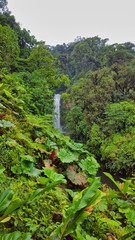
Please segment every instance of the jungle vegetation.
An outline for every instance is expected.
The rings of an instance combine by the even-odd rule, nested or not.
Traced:
[[[135,45],[129,42],[120,44],[107,45],[107,39],[103,39],[103,40],[96,36],[96,37],[86,39],[78,38],[75,42],[68,45],[59,45],[51,49],[52,53],[56,56],[60,62],[60,71],[63,73],[68,74],[72,84],[62,94],[62,124],[68,133],[75,141],[83,143],[91,153],[93,153],[100,164],[107,167],[105,168],[114,174],[119,173],[127,175],[134,173],[135,166],[135,162],[134,158],[135,154],[135,101]]]
[[[46,46],[43,41],[39,42],[26,29],[22,29],[8,9],[6,0],[0,0],[0,240],[40,240],[44,239],[57,240],[67,239],[88,240],[114,240],[135,239],[135,177],[134,173],[135,137],[134,76],[134,44],[130,43],[110,45],[106,45],[107,40],[103,40],[98,37],[86,39],[79,38],[73,43],[56,47]],[[70,136],[65,136],[53,127],[54,117],[54,94],[61,90],[63,102],[62,110],[63,120]],[[105,172],[106,177],[111,180],[115,187],[111,189],[107,184],[102,184],[97,172],[102,163],[113,173],[120,172],[125,173],[125,177],[116,181],[110,173]]]

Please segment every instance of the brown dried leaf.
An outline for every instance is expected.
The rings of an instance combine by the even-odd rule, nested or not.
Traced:
[[[87,177],[85,173],[81,171],[80,171],[79,167],[78,167],[75,165],[71,165],[67,167],[66,173],[68,178],[72,183],[76,185],[83,186],[87,183]]]

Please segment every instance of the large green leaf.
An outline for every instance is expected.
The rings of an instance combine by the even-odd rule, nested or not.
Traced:
[[[16,200],[9,205],[4,213],[0,218],[0,220],[2,220],[7,217],[7,216],[13,212],[17,209],[19,208],[27,202],[27,200],[23,201],[22,201],[19,199]]]
[[[76,161],[78,161],[78,156],[80,155],[76,152],[74,152],[74,153],[68,150],[64,149],[60,149],[60,151],[58,153],[58,158],[60,158],[60,160],[64,163],[70,163]]]
[[[6,189],[5,191],[0,194],[0,211],[2,211],[8,207],[11,202],[13,195],[13,191],[9,190],[11,189]]]
[[[31,240],[31,233],[22,233],[18,231],[15,232],[7,234],[4,234],[1,238],[0,236],[0,240]]]
[[[27,174],[29,176],[38,177],[41,173],[42,171],[34,167],[34,166],[33,162],[27,161],[22,161],[21,164],[22,169],[24,174]]]
[[[77,208],[78,210],[83,208],[93,203],[91,203],[91,197],[92,199],[95,194],[96,194],[97,190],[100,186],[100,178],[95,178],[91,183],[91,185],[84,190],[82,192],[82,197],[79,201],[78,204],[79,202],[79,206],[77,203]],[[77,198],[75,198],[74,200],[75,202]],[[75,207],[76,209],[76,205],[75,203]]]
[[[19,240],[21,236],[21,232],[17,231],[12,233],[6,234],[0,239],[3,240]]]
[[[84,190],[75,196],[72,205],[68,209],[63,217],[63,220],[61,224],[56,230],[54,234],[55,235],[57,231],[57,233],[59,237],[59,240],[62,239],[63,239],[63,237],[71,233],[76,230],[77,225],[80,225],[88,215],[89,213],[90,212],[85,209],[88,208],[91,206],[93,206],[98,203],[102,196],[101,192],[97,190],[100,185],[100,180],[99,178],[95,178],[91,183],[91,186],[88,187]]]
[[[66,183],[67,182],[65,178],[62,174],[57,174],[59,173],[53,172],[55,171],[47,167],[44,167],[43,170],[44,170],[44,174],[53,182],[54,181],[55,182],[56,181],[60,181],[64,183]]]
[[[83,149],[83,144],[79,143],[72,142],[66,141],[66,144],[71,150],[80,152],[81,153],[89,153],[89,152]]]
[[[45,145],[50,148],[53,149],[57,149],[56,143],[52,141],[49,139],[48,138],[45,142]]]
[[[65,218],[66,221],[65,222],[67,225],[66,224],[66,229],[63,231],[65,232],[64,234],[65,236],[75,231],[76,227],[81,224],[82,224],[84,220],[91,212],[89,212],[89,208],[93,207],[92,208],[92,210],[97,203],[98,203],[102,196],[101,192],[96,190],[95,188],[95,192],[93,196],[94,197],[89,197],[84,195],[82,198],[82,202],[80,204],[80,209],[78,209],[73,215],[70,211],[70,218],[68,215],[66,216],[68,219],[68,224],[67,223],[67,219]]]
[[[94,157],[87,157],[86,159],[82,159],[79,163],[79,165],[82,169],[82,170],[86,171],[91,175],[96,175],[97,172],[99,167],[101,166],[99,165]]]

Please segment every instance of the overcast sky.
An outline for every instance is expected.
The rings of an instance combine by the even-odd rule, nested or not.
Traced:
[[[35,36],[37,40],[43,40],[46,44],[51,45],[61,44],[66,43],[73,42],[77,36],[86,37],[91,37],[98,36],[102,38],[109,38],[109,43],[123,43],[129,41],[135,43],[135,0],[7,0],[9,9],[15,17],[16,21],[20,23],[21,27],[31,31],[31,35]]]

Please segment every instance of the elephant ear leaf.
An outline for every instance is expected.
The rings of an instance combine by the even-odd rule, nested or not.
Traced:
[[[58,158],[60,158],[61,162],[64,163],[70,163],[76,161],[78,161],[78,156],[80,155],[76,152],[72,152],[66,149],[61,149],[58,153]]]
[[[75,165],[72,165],[68,166],[68,167],[66,171],[66,174],[68,178],[72,183],[76,185],[83,186],[87,183],[87,177],[85,173],[79,170],[81,169],[77,168],[79,167]]]
[[[95,176],[98,170],[98,169],[100,166],[94,157],[87,157],[86,159],[82,159],[79,164],[79,166],[80,166],[82,170],[87,172],[91,175]]]

